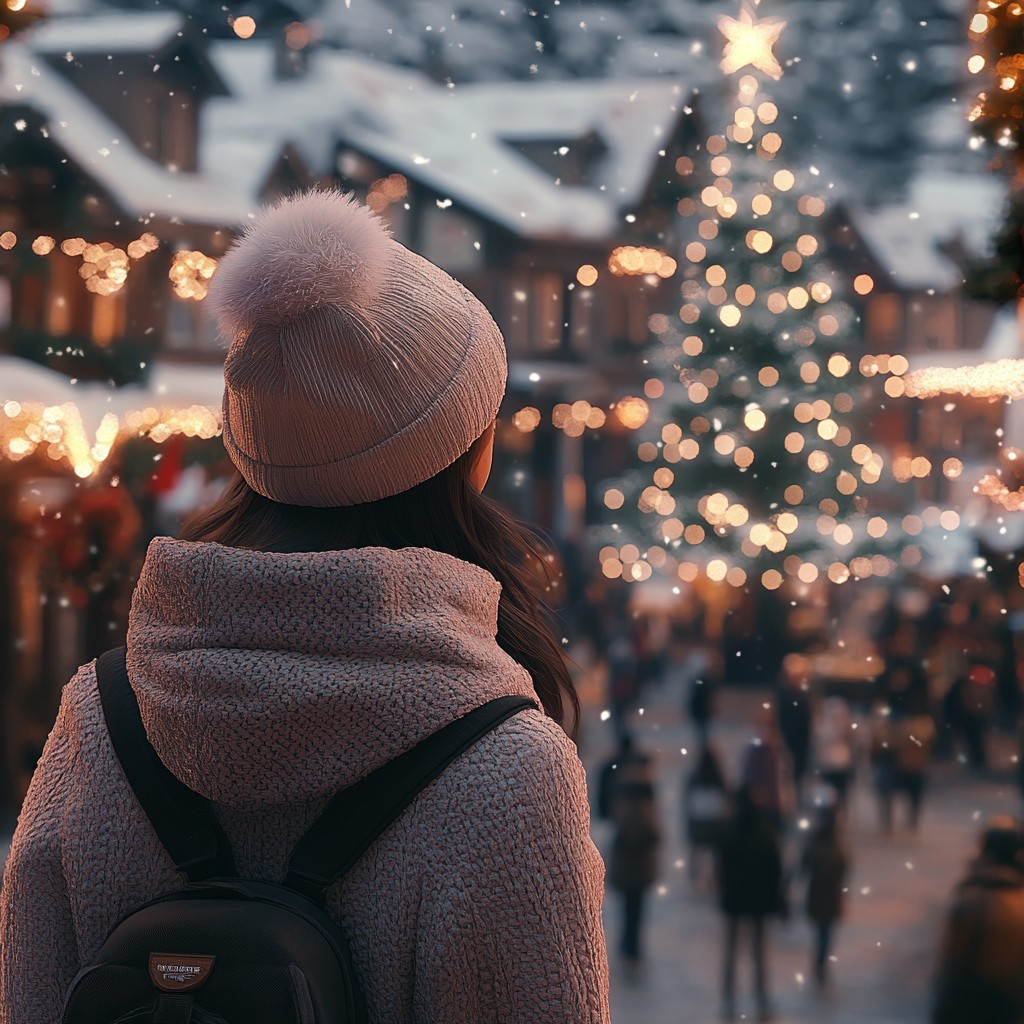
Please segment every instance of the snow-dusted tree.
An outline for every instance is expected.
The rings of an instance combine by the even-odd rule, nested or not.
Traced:
[[[613,508],[622,497],[640,511],[641,553],[649,542],[681,563],[679,573],[686,580],[702,573],[739,585],[757,580],[774,590],[788,572],[809,583],[822,572],[838,583],[853,575],[887,575],[896,565],[885,553],[887,522],[869,515],[865,488],[879,480],[883,459],[854,437],[857,421],[851,359],[844,353],[856,336],[856,311],[845,300],[871,288],[869,278],[845,281],[824,258],[821,226],[828,191],[820,177],[787,161],[786,120],[752,74],[740,77],[732,123],[677,163],[678,172],[696,183],[691,197],[679,203],[688,227],[679,314],[655,316],[650,324],[665,345],[660,354],[668,385],[649,380],[646,394],[654,401],[651,423],[661,425],[660,440],[647,440],[637,450],[647,474],[638,486],[616,488],[609,501]],[[641,557],[631,562],[605,560],[605,574],[641,579],[651,572]],[[764,40],[758,66],[772,72],[769,40]],[[735,62],[746,65],[752,53],[734,50]],[[901,373],[900,357],[893,357],[886,368]]]

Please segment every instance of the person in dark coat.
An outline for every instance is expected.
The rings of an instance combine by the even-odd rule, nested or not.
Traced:
[[[808,879],[806,908],[808,916],[817,928],[814,968],[814,975],[819,986],[825,985],[833,925],[842,917],[842,903],[843,883],[849,868],[848,857],[840,836],[835,808],[825,808],[821,813],[820,820],[805,849],[802,860],[802,868]]]
[[[793,782],[798,800],[802,795],[803,780],[807,772],[811,737],[812,714],[809,693],[809,668],[806,657],[792,652],[783,661],[782,681],[778,701],[778,720],[780,732],[791,757]]]
[[[753,799],[781,833],[785,821],[794,808],[795,795],[792,783],[792,770],[789,754],[780,736],[774,708],[769,705],[758,710],[758,719],[754,734],[744,754],[741,773],[741,784],[748,787]]]
[[[785,912],[781,850],[777,832],[769,815],[756,803],[750,787],[742,786],[736,795],[736,810],[723,835],[719,848],[720,905],[726,917],[725,950],[723,980],[723,1019],[735,1019],[735,971],[736,949],[741,925],[749,927],[755,976],[755,993],[761,1022],[771,1020],[773,1016],[769,1000],[765,956],[765,918]]]
[[[713,748],[706,745],[702,750],[696,768],[685,782],[684,793],[684,813],[685,833],[690,845],[690,878],[695,881],[699,878],[701,855],[706,854],[713,858],[728,818],[729,796],[721,764]]]
[[[634,762],[647,763],[649,759],[646,754],[635,749],[631,735],[625,732],[620,738],[616,753],[603,765],[598,776],[598,786],[596,804],[597,816],[608,821],[612,816],[612,805],[616,784],[626,775],[625,768]]]
[[[697,732],[698,742],[703,746],[707,745],[710,723],[714,713],[715,693],[714,681],[710,678],[695,678],[691,684],[689,696],[689,714]]]
[[[1024,837],[1013,818],[993,819],[983,835],[980,855],[970,866],[967,875],[955,891],[942,938],[932,1024],[1019,1024],[1024,1018],[1024,869],[1021,862]]]
[[[657,876],[657,851],[661,836],[657,815],[649,760],[633,758],[624,765],[614,787],[611,799],[611,816],[616,825],[609,872],[609,883],[623,895],[623,930],[620,950],[627,965],[634,968],[639,965],[641,958],[641,928],[645,893]]]

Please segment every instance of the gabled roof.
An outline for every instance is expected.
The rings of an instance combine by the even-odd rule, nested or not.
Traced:
[[[943,244],[958,241],[972,254],[983,255],[990,247],[992,238],[1000,225],[1005,201],[1005,186],[993,176],[944,174],[920,174],[911,182],[906,202],[882,207],[875,211],[859,210],[852,213],[853,224],[875,258],[889,274],[891,282],[898,288],[949,291],[959,289],[963,278],[962,270],[940,249]]]
[[[46,20],[33,30],[31,36],[31,48],[38,53],[52,54],[75,53],[151,53],[160,49],[183,31],[186,21],[182,14],[175,12],[121,12],[95,16]]]
[[[259,205],[245,193],[209,175],[170,172],[141,153],[109,119],[71,83],[21,43],[6,43],[0,68],[0,102],[29,105],[48,119],[47,134],[88,174],[107,191],[128,215],[144,218],[154,216],[211,225],[235,225],[247,220]]]
[[[164,217],[205,224],[243,224],[260,205],[260,192],[286,146],[294,146],[315,176],[328,174],[338,146],[349,145],[517,234],[527,237],[601,241],[613,235],[624,211],[641,200],[660,154],[682,116],[689,91],[679,80],[493,83],[446,88],[421,74],[343,52],[321,49],[311,53],[308,74],[292,81],[275,78],[273,45],[253,40],[212,44],[209,57],[231,94],[206,101],[200,120],[199,174],[169,172],[140,153],[114,124],[43,58],[43,54],[162,47],[184,29],[180,14],[148,13],[53,20],[6,43],[0,73],[0,101],[30,105],[48,119],[50,136],[132,215]],[[582,138],[597,135],[608,150],[595,162],[586,185],[563,185],[515,147],[515,142]]]
[[[421,74],[343,52],[321,50],[313,56],[307,77],[289,82],[274,80],[270,47],[223,42],[212,49],[213,62],[232,89],[233,96],[207,105],[200,165],[206,170],[233,177],[245,171],[240,165],[244,152],[268,161],[286,140],[294,143],[321,174],[328,169],[323,158],[344,142],[521,235],[601,240],[613,233],[621,211],[641,199],[659,155],[683,114],[687,93],[678,80],[486,83],[445,88]],[[586,186],[562,186],[510,143],[519,141],[584,137],[594,131],[609,149]]]

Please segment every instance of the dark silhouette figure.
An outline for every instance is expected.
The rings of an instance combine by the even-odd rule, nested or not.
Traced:
[[[598,817],[607,820],[612,818],[612,807],[616,784],[627,775],[626,766],[636,762],[646,765],[649,759],[647,755],[635,749],[631,735],[625,732],[620,738],[617,752],[602,767],[599,774],[596,807]]]
[[[684,793],[684,813],[685,833],[690,845],[690,878],[695,881],[700,877],[700,861],[706,853],[706,860],[712,861],[728,819],[729,807],[729,798],[723,770],[713,748],[706,746],[702,750],[696,768],[685,782]]]
[[[744,755],[741,776],[741,784],[749,788],[752,798],[780,832],[786,818],[793,809],[793,788],[791,784],[791,768],[789,754],[780,736],[774,710],[770,707],[758,709],[758,720],[755,733]]]
[[[609,873],[610,884],[623,895],[624,914],[621,953],[629,966],[636,967],[641,959],[641,930],[645,892],[656,878],[657,848],[661,838],[657,817],[649,761],[645,759],[631,759],[622,767],[611,796],[611,816],[616,826]]]
[[[899,793],[905,794],[908,801],[908,825],[911,830],[917,830],[931,755],[937,734],[934,720],[927,710],[927,695],[919,691],[902,695],[874,718],[872,725],[872,752],[882,831],[886,834],[891,833],[893,825],[893,798]]]
[[[807,901],[806,905],[807,913],[817,930],[814,960],[814,975],[819,986],[826,984],[828,959],[830,954],[833,927],[842,915],[842,903],[843,883],[849,868],[847,855],[839,833],[836,811],[833,807],[822,810],[819,824],[805,848],[802,860],[802,869],[808,877]]]
[[[743,786],[736,795],[736,810],[725,831],[720,844],[719,868],[720,874],[720,904],[726,919],[725,950],[723,980],[723,1018],[729,1020],[735,1019],[735,976],[736,950],[741,926],[749,929],[754,970],[755,994],[761,1022],[771,1020],[773,1016],[769,1002],[764,938],[766,916],[785,913],[781,851],[776,829],[770,817],[755,802],[749,787]]]
[[[803,780],[807,772],[810,747],[812,717],[809,694],[809,673],[805,657],[791,653],[783,661],[782,683],[778,699],[778,720],[780,732],[791,757],[793,780],[798,799],[802,796]]]
[[[689,696],[689,714],[697,733],[698,740],[701,746],[707,746],[709,730],[714,708],[715,686],[711,679],[695,678],[691,684]]]
[[[967,674],[959,678],[948,692],[943,702],[944,718],[948,729],[955,735],[961,735],[967,748],[968,763],[975,769],[984,769],[987,764],[985,737],[995,711],[996,683],[996,674],[993,668],[974,658]]]
[[[627,731],[627,715],[635,702],[638,692],[638,656],[635,638],[627,629],[621,629],[612,636],[606,654],[609,665],[609,683],[613,722],[616,733],[621,739]]]
[[[1022,834],[1013,819],[995,819],[983,835],[980,854],[954,893],[942,940],[932,1024],[1019,1024],[1024,1018],[1024,888],[1022,865]]]

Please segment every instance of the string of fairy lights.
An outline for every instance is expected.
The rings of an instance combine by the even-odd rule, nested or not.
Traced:
[[[53,405],[6,398],[0,418],[0,457],[17,463],[39,451],[56,464],[69,467],[80,480],[95,476],[118,443],[132,437],[147,437],[160,444],[175,434],[208,439],[221,434],[221,410],[197,404],[184,409],[148,407],[126,412],[122,418],[108,411],[90,438],[79,407],[74,401]],[[66,238],[60,244],[50,235],[37,235],[28,246],[36,256],[47,257],[57,249],[68,257],[82,257],[78,273],[88,291],[100,296],[112,296],[124,287],[133,264],[159,248],[160,240],[148,231],[122,249],[107,241],[91,243],[80,237]],[[202,300],[217,266],[217,260],[197,251],[175,252],[168,274],[178,298]],[[0,233],[0,248],[11,251],[20,243],[14,231]]]
[[[883,577],[920,563],[923,554],[915,542],[904,545],[897,561],[882,553],[828,561],[824,545],[811,559],[790,552],[781,564],[758,573],[754,567],[760,554],[781,555],[807,520],[813,519],[813,532],[834,550],[854,543],[854,529],[841,518],[839,501],[828,496],[819,502],[817,515],[798,514],[806,494],[797,482],[784,487],[780,509],[765,521],[753,518],[746,504],[721,490],[699,496],[695,517],[684,517],[671,491],[680,467],[710,449],[742,471],[754,465],[769,416],[791,416],[795,427],[784,436],[785,451],[804,457],[809,471],[820,475],[835,465],[828,446],[848,452],[852,465],[835,473],[836,494],[847,497],[882,480],[888,457],[854,438],[842,418],[853,409],[853,397],[844,392],[768,412],[754,403],[743,413],[741,426],[722,430],[710,414],[662,425],[660,443],[642,441],[636,456],[652,473],[636,499],[638,512],[649,519],[655,543],[604,545],[598,556],[605,577],[640,583],[655,573],[689,582],[702,578],[739,588],[756,578],[765,589],[778,590],[788,575],[808,584],[822,577],[837,585],[854,578]],[[749,73],[739,80],[736,109],[723,134],[708,137],[700,161],[684,156],[675,163],[681,178],[706,171],[712,182],[678,203],[682,217],[700,216],[697,235],[680,254],[690,266],[703,268],[703,283],[689,274],[681,286],[680,324],[696,324],[709,305],[727,332],[763,308],[776,317],[789,310],[807,311],[808,323],[794,332],[794,344],[805,349],[840,332],[835,280],[811,279],[784,288],[733,280],[726,265],[706,262],[722,222],[745,214],[731,176],[736,158],[729,149],[750,146],[763,162],[775,161],[786,148],[778,126],[779,110]],[[51,406],[8,399],[0,417],[0,456],[17,462],[39,451],[84,479],[95,475],[120,440],[146,435],[159,444],[176,433],[209,439],[221,433],[220,410],[201,406],[108,413],[90,438],[75,402]],[[969,71],[993,75],[995,89],[980,93],[968,119],[988,126],[1002,146],[1014,146],[1024,112],[1017,102],[1024,87],[1024,6],[999,0],[983,0],[969,27],[973,39],[985,39],[991,52],[970,57]],[[911,370],[903,355],[863,355],[855,369],[864,378],[885,376],[884,393],[891,399],[957,394],[985,398],[1024,398],[1024,360],[965,367]],[[134,263],[159,247],[157,237],[148,232],[124,247],[72,237],[59,243],[60,252],[83,260],[78,272],[88,290],[108,297],[123,288]],[[626,396],[605,409],[583,400],[555,405],[551,424],[571,438],[609,426],[639,431],[665,395],[664,382],[654,377],[644,384],[644,397]],[[722,17],[718,23],[727,39],[721,70],[728,75],[750,65],[775,80],[783,73],[771,50],[785,23],[756,17],[745,7],[737,19]],[[748,250],[796,275],[819,250],[819,238],[807,230],[782,254],[767,222],[750,227],[743,239]],[[619,246],[608,255],[605,270],[614,277],[674,278],[680,268],[676,258],[651,246]],[[880,515],[865,520],[864,533],[880,541],[898,529],[912,540],[928,528],[950,532],[960,528],[960,512],[932,505],[895,523]],[[218,265],[216,259],[192,250],[175,253],[168,273],[177,297],[202,301]],[[679,378],[691,406],[708,403],[725,381],[714,367],[682,366]],[[768,218],[779,201],[797,186],[796,174],[782,166],[748,202],[754,218]],[[808,358],[799,368],[803,384],[814,385],[824,372],[839,381],[855,371],[850,358],[834,351],[823,363]],[[378,213],[408,195],[406,177],[394,173],[371,184],[366,202]],[[925,456],[899,453],[888,458],[888,472],[897,483],[928,478],[935,469]],[[973,491],[1012,511],[1024,508],[1024,490],[1012,491],[997,476],[985,476]],[[700,558],[701,544],[737,533],[746,565],[711,548]],[[541,411],[529,405],[512,415],[513,428],[528,434],[542,425]],[[825,200],[807,193],[796,200],[797,213],[812,220],[825,214]],[[681,338],[679,353],[692,360],[706,353],[706,339],[695,333]],[[598,267],[585,263],[575,274],[579,287],[593,288],[602,276]],[[622,509],[627,499],[622,489],[608,486],[601,498],[609,510]],[[776,366],[760,367],[755,380],[768,391],[782,379]],[[47,257],[58,246],[55,238],[41,234],[30,243],[34,254]],[[670,334],[670,317],[655,313],[647,323],[654,336]],[[875,288],[871,276],[860,273],[848,286],[864,298]],[[965,467],[953,457],[940,467],[947,480],[959,479]],[[0,248],[11,251],[19,242],[13,231],[0,234]],[[234,19],[236,35],[251,35],[250,18]]]
[[[711,550],[703,563],[678,554],[702,545],[711,534],[719,538],[743,529],[742,554],[753,560],[763,551],[780,554],[802,522],[792,509],[804,501],[804,489],[795,483],[785,488],[783,509],[764,522],[752,522],[748,507],[721,491],[701,496],[695,510],[702,521],[683,522],[669,488],[675,481],[674,470],[661,464],[636,499],[639,513],[655,517],[652,530],[661,543],[607,545],[598,553],[603,574],[609,578],[641,583],[656,572],[690,582],[700,577],[742,588],[749,580],[748,568]],[[738,107],[724,135],[706,140],[707,170],[715,179],[698,196],[681,199],[678,213],[690,217],[703,208],[713,213],[698,225],[700,239],[685,246],[685,258],[694,265],[704,262],[721,223],[741,212],[729,175],[734,165],[727,153],[729,144],[750,145],[758,126],[774,126],[779,110],[768,98],[757,104],[758,80],[748,74],[739,81]],[[1016,360],[970,367],[911,370],[904,355],[863,355],[856,367],[863,378],[886,375],[883,389],[887,398],[926,398],[949,393],[991,399],[1024,397],[1024,361]],[[703,301],[717,306],[717,318],[726,329],[735,327],[758,299],[774,314],[816,306],[825,309],[814,321],[820,335],[834,336],[841,325],[828,308],[834,288],[825,280],[762,293],[746,280],[725,290],[730,271],[716,263],[704,271],[708,290],[692,279],[682,282],[679,320],[686,326],[700,320]],[[662,428],[660,445],[644,440],[636,450],[641,463],[693,461],[709,441],[718,456],[730,456],[740,470],[754,464],[758,436],[768,417],[759,406],[745,412],[742,432],[713,429],[707,417],[695,416],[687,429],[672,421]],[[898,562],[881,553],[828,562],[824,548],[813,561],[792,553],[783,561],[783,572],[771,567],[759,575],[762,586],[774,591],[787,574],[809,584],[822,575],[833,583],[894,573]],[[729,74],[750,63],[775,79],[783,73],[770,50],[784,23],[755,19],[746,7],[738,19],[720,19],[728,42],[721,68]],[[834,418],[853,409],[853,398],[842,391],[831,400],[798,401],[789,412],[800,426],[813,425],[817,438],[845,449],[854,440],[850,428]],[[835,476],[836,492],[846,496],[881,481],[886,459],[867,444],[857,443],[849,449],[855,472],[842,468]],[[674,274],[676,261],[656,250],[626,247],[614,251],[606,268],[613,275],[658,273],[662,264]],[[958,510],[933,505],[901,518],[898,527],[907,538],[917,538],[926,528],[952,532],[962,524]],[[838,519],[840,503],[827,497],[821,501],[813,530],[834,549],[854,543],[854,529]],[[679,372],[689,403],[700,406],[722,382],[717,370],[685,367]],[[891,478],[900,483],[930,477],[934,468],[927,457],[896,452],[888,467]],[[753,215],[768,217],[776,197],[795,188],[796,176],[784,167],[771,175],[772,190],[761,191],[749,201]],[[995,476],[985,477],[973,490],[1012,510],[1024,507],[1024,491],[1011,491]],[[629,397],[609,408],[622,425],[635,429],[645,424],[651,411],[642,399]],[[791,274],[819,250],[818,238],[807,232],[779,260]],[[763,257],[773,253],[777,242],[770,231],[758,225],[745,234],[746,247]],[[553,425],[577,437],[590,425],[584,415],[567,416],[568,406],[556,407]],[[780,132],[763,130],[755,149],[761,160],[773,160],[784,147]],[[811,473],[824,473],[834,463],[825,449],[814,447],[805,456]],[[843,378],[853,370],[851,360],[839,351],[827,358],[826,370],[834,378]],[[826,211],[822,198],[805,194],[797,202],[798,213],[815,219]],[[866,521],[864,533],[877,541],[890,534],[893,524],[881,515]],[[783,446],[791,454],[803,453],[809,440],[803,430],[788,432]],[[530,407],[512,419],[520,430],[534,430],[540,423],[539,411]],[[623,508],[627,497],[619,487],[607,487],[602,500],[611,511]],[[705,349],[705,338],[690,334],[680,345],[685,356],[698,357]],[[905,568],[919,565],[922,555],[917,544],[906,544],[899,557]],[[860,273],[851,283],[854,294],[865,298],[875,287],[871,276]],[[765,365],[757,374],[758,384],[767,389],[779,384],[778,369]],[[576,276],[581,287],[593,287],[600,277],[594,265],[584,265]],[[949,457],[940,468],[947,480],[959,479],[964,469],[961,460]],[[800,368],[804,384],[815,384],[822,371],[817,362],[807,361]],[[670,331],[669,317],[656,313],[648,323],[655,336]],[[682,177],[698,170],[692,157],[680,157],[675,168]],[[796,332],[796,343],[807,347],[815,342],[815,330],[805,327]],[[665,389],[654,379],[644,390],[655,401]],[[644,412],[631,418],[618,412],[622,405]],[[1004,12],[1015,19],[1024,16],[1020,4]],[[984,9],[1004,6],[992,0],[982,0]]]

